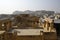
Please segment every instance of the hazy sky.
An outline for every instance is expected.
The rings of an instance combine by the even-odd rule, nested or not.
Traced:
[[[60,0],[0,0],[0,14],[3,14],[1,13],[6,14],[10,14],[16,10],[22,11],[27,10],[53,10],[57,12],[60,12]]]

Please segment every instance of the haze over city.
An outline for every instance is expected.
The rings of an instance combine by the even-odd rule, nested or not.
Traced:
[[[39,10],[49,10],[57,12],[60,12],[60,0],[0,0],[0,14],[11,14],[15,11],[18,10],[19,11],[32,10],[32,11]]]

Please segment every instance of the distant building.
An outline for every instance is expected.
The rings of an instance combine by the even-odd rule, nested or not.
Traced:
[[[54,20],[54,27],[56,28],[57,34],[59,37],[60,35],[60,19],[56,19],[58,20]]]
[[[31,16],[28,14],[22,14],[20,15],[15,17],[15,21],[17,26],[21,28],[37,28],[38,27],[39,29],[39,22],[40,18],[35,16]]]

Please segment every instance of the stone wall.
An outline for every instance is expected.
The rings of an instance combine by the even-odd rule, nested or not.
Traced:
[[[55,32],[45,32],[44,35],[44,40],[57,40],[57,36]]]
[[[17,40],[43,40],[43,36],[19,36],[18,35]]]

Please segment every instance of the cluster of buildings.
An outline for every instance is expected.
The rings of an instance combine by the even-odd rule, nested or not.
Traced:
[[[0,40],[57,40],[57,35],[56,28],[54,26],[54,20],[49,18],[45,18],[41,24],[41,22],[40,17],[34,16],[27,14],[21,14],[19,15],[14,17],[14,20],[12,22],[10,19],[0,20]]]

